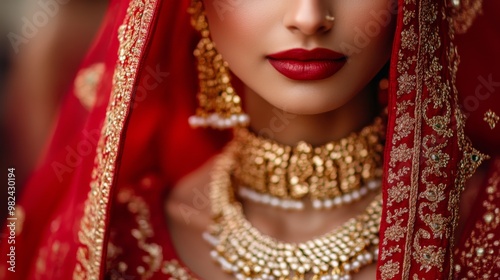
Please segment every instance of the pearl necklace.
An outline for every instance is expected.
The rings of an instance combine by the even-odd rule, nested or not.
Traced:
[[[350,275],[377,259],[379,241],[378,237],[382,206],[382,201],[380,195],[369,205],[363,214],[351,219],[340,227],[330,232],[306,242],[298,243],[290,243],[282,242],[261,233],[246,220],[241,204],[235,200],[231,176],[236,164],[234,157],[237,147],[233,141],[216,161],[212,176],[210,197],[214,222],[203,235],[212,247],[211,255],[221,267],[225,271],[232,274],[238,279],[248,280],[253,279],[301,279],[344,280],[350,279]]]

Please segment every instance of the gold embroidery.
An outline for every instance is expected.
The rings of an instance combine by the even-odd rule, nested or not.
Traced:
[[[446,233],[447,236],[448,231],[446,225],[449,224],[450,220],[449,218],[444,218],[442,215],[438,214],[423,214],[421,211],[420,215],[424,218],[423,219],[426,224],[426,225],[430,227],[433,233],[433,237],[436,238],[443,238]],[[422,204],[422,206],[426,206],[428,205]]]
[[[117,246],[111,242],[108,242],[107,249],[107,261],[108,259],[107,267],[112,267],[112,261],[113,261],[118,258],[117,257],[123,253],[123,249],[122,248]]]
[[[403,184],[405,183],[402,182],[398,182],[397,186],[394,187],[388,190],[388,194],[389,196],[387,202],[387,204],[391,206],[394,202],[399,203],[405,199],[409,199],[409,186]]]
[[[40,278],[48,279],[52,278],[59,274],[63,268],[64,261],[67,257],[70,250],[70,245],[67,243],[63,243],[58,240],[50,239],[49,244],[39,249],[35,267],[36,271],[36,275],[37,279],[42,279]],[[49,270],[47,268],[47,262],[51,265]]]
[[[487,195],[482,204],[484,214],[481,220],[477,221],[473,229],[464,244],[465,248],[459,255],[460,263],[460,270],[470,279],[499,279],[500,255],[497,253],[500,252],[500,241],[498,241],[500,234],[500,209],[497,205],[500,200],[500,170],[500,159],[493,162],[497,171],[490,177],[486,191]]]
[[[424,137],[423,142],[423,150],[424,158],[426,158],[426,162],[427,166],[422,173],[423,173],[422,180],[425,183],[431,185],[427,180],[428,176],[431,175],[446,177],[445,169],[448,165],[450,157],[447,153],[442,152],[446,145],[446,143],[437,144],[439,140],[433,135],[429,135]]]
[[[398,220],[396,223],[386,229],[385,233],[388,239],[384,240],[384,244],[387,244],[387,241],[398,241],[402,238],[404,237],[404,230],[406,230],[402,227],[401,226],[401,222],[402,224],[403,220]]]
[[[462,34],[467,32],[472,25],[474,21],[477,16],[483,13],[482,9],[483,5],[483,0],[460,0],[460,6],[456,9],[454,11],[453,17],[455,30],[458,34]]]
[[[148,279],[152,277],[155,272],[160,270],[163,257],[162,247],[155,243],[148,243],[147,239],[154,237],[154,231],[151,224],[149,207],[142,198],[132,195],[128,205],[128,209],[135,217],[138,228],[132,229],[131,234],[137,241],[137,246],[147,254],[147,255],[142,258],[147,268],[142,267],[142,269],[138,268],[137,272],[141,275],[142,279]]]
[[[453,234],[458,225],[459,209],[459,202],[461,193],[465,187],[465,181],[472,176],[472,175],[481,163],[490,157],[481,153],[472,147],[470,140],[464,135],[465,116],[461,110],[455,110],[455,116],[457,124],[457,132],[459,148],[463,155],[463,156],[459,164],[458,173],[455,180],[455,188],[451,193],[449,208],[452,213],[452,228],[450,242],[451,246],[450,251],[453,252],[453,246],[455,243],[455,235]],[[458,98],[456,86],[456,77],[459,61],[457,47],[452,43],[454,38],[453,18],[449,17],[448,20],[450,28],[449,27],[450,39],[450,46],[448,50],[449,56],[451,62],[451,88],[454,93],[454,104],[458,104]],[[450,254],[449,259],[449,267],[454,268],[454,263],[453,254]],[[448,277],[451,280],[453,276],[453,271],[451,268]]]
[[[413,152],[411,148],[410,149],[406,143],[394,148],[394,149],[390,154],[390,160],[389,165],[391,166],[395,166],[396,162],[404,162],[410,160]]]
[[[127,278],[127,276],[134,277],[133,275],[140,275],[141,279],[145,280],[153,278],[159,272],[175,278],[168,278],[181,280],[184,279],[189,280],[196,279],[191,277],[188,269],[181,266],[176,260],[164,261],[163,248],[157,243],[148,242],[155,234],[151,221],[151,214],[149,206],[142,197],[135,194],[133,189],[121,189],[117,196],[117,203],[126,205],[128,212],[132,214],[135,220],[135,224],[129,232],[137,242],[137,247],[143,251],[145,255],[141,257],[142,263],[134,267],[121,261],[117,263],[117,261],[121,255],[125,254],[123,250],[110,242],[108,244],[108,253],[107,258],[108,262],[107,271],[109,277],[118,279]]]
[[[416,76],[414,75],[410,75],[407,73],[401,74],[398,78],[399,89],[398,94],[404,94],[409,93],[415,89],[416,80]]]
[[[380,268],[382,279],[393,279],[399,272],[400,267],[399,262],[394,262],[391,260],[380,267]]]
[[[419,271],[419,267],[437,275],[441,272],[449,272],[444,263],[448,262],[453,266],[451,250],[458,214],[458,199],[466,179],[486,157],[473,149],[463,132],[464,124],[464,116],[457,108],[457,91],[454,85],[458,61],[453,41],[452,18],[442,16],[450,13],[444,2],[427,0],[405,0],[401,8],[403,14],[401,36],[397,61],[392,62],[397,65],[397,77],[396,110],[394,120],[395,133],[388,143],[390,155],[389,167],[387,171],[387,181],[390,185],[386,188],[387,205],[391,206],[385,215],[386,231],[382,232],[381,260],[379,272],[382,279],[390,279],[396,275],[403,279],[418,278],[416,274],[410,276],[410,271]],[[452,141],[458,141],[458,146],[460,163],[458,169],[451,157],[458,151]],[[386,266],[389,262],[393,273],[388,274]],[[418,42],[413,46],[408,45],[408,41]],[[419,37],[413,38],[416,29]],[[451,272],[444,277],[452,277]]]
[[[410,26],[410,28],[406,30],[401,33],[402,47],[404,49],[415,50],[415,47],[418,43],[418,39],[417,35],[414,30],[414,26]]]
[[[196,280],[196,278],[192,277],[189,273],[189,271],[180,265],[177,261],[173,260],[173,261],[164,262],[163,265],[162,272],[167,275],[169,275],[173,278],[169,278],[169,279],[176,280]]]
[[[74,89],[75,96],[79,99],[82,105],[89,111],[94,105],[96,101],[97,95],[98,86],[100,83],[105,70],[105,63],[96,63],[87,68],[80,70],[75,80]]]
[[[401,250],[399,246],[394,246],[396,247],[392,247],[388,250],[385,250],[382,254],[382,256],[381,254],[382,259],[386,259],[386,258],[391,256],[395,253],[401,253]]]
[[[119,38],[120,44],[117,62],[113,80],[113,88],[110,98],[105,123],[102,130],[97,150],[89,193],[85,206],[78,236],[82,245],[77,249],[77,262],[74,272],[74,279],[82,279],[97,280],[100,276],[102,268],[107,211],[111,187],[115,178],[115,163],[119,150],[121,134],[130,105],[131,97],[137,73],[138,63],[144,49],[147,34],[152,22],[152,15],[159,0],[131,0],[123,25],[119,29]]]
[[[391,183],[396,182],[394,181],[399,181],[401,178],[402,177],[407,175],[410,170],[410,168],[405,166],[398,170],[397,173],[391,172],[388,177],[388,182]]]
[[[408,136],[411,132],[411,131],[415,124],[415,119],[411,117],[409,113],[404,113],[400,118],[400,123],[399,121],[394,129],[395,134],[393,140],[393,142],[400,140]]]
[[[489,124],[491,130],[493,130],[496,126],[496,125],[500,119],[500,117],[494,112],[490,109],[484,115],[484,116],[483,120]]]
[[[445,253],[445,249],[432,245],[424,246],[420,246],[420,238],[428,239],[432,238],[430,234],[425,230],[419,229],[417,232],[413,245],[414,249],[413,256],[420,265],[420,270],[424,270],[428,273],[431,268],[437,268],[441,273],[443,269],[441,265],[444,261]]]

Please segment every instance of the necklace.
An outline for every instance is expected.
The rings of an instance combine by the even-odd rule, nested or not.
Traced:
[[[329,280],[338,279],[345,280],[350,279],[350,274],[377,259],[378,235],[382,205],[380,194],[369,206],[363,214],[351,219],[340,227],[324,235],[302,243],[289,243],[281,242],[261,233],[245,219],[242,207],[235,199],[231,176],[236,164],[234,155],[239,146],[233,143],[229,144],[225,151],[217,159],[212,175],[210,198],[214,222],[203,235],[212,247],[211,255],[219,264],[223,270],[234,275],[238,279],[309,279],[316,279]]]
[[[378,189],[380,185],[383,145],[383,141],[385,137],[385,126],[382,117],[378,117],[371,125],[365,127],[360,131],[340,140],[330,142],[318,147],[313,147],[309,144],[301,141],[294,147],[281,144],[271,140],[260,137],[252,133],[245,128],[236,128],[235,133],[235,158],[237,163],[233,173],[238,186],[237,191],[240,196],[257,202],[288,209],[302,209],[304,205],[304,198],[309,198],[314,208],[329,208],[352,202],[366,195],[368,191]]]

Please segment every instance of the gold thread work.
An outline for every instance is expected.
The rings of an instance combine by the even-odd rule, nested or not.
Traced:
[[[123,23],[118,30],[120,43],[113,81],[113,87],[105,121],[97,148],[88,197],[85,202],[83,216],[81,220],[78,236],[81,245],[77,250],[77,261],[73,275],[73,279],[81,279],[96,280],[100,278],[103,270],[105,243],[106,220],[108,213],[108,204],[110,200],[110,194],[115,176],[115,167],[120,145],[121,135],[129,109],[137,73],[139,61],[144,49],[146,38],[158,0],[132,0],[129,6]]]
[[[497,114],[490,109],[486,112],[485,112],[483,120],[488,124],[491,130],[493,130],[496,126],[500,118]]]

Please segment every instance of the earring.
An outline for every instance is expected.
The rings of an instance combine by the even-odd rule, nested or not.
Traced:
[[[227,63],[217,51],[214,43],[211,39],[207,21],[205,16],[202,2],[198,0],[194,0],[189,10],[192,17],[192,24],[195,29],[200,32],[202,37],[194,53],[198,61],[198,67],[199,91],[197,96],[199,104],[195,115],[189,118],[189,124],[193,127],[208,127],[224,129],[236,126],[246,126],[249,122],[249,117],[243,111],[241,105],[241,99],[236,93],[231,84],[231,74]]]

